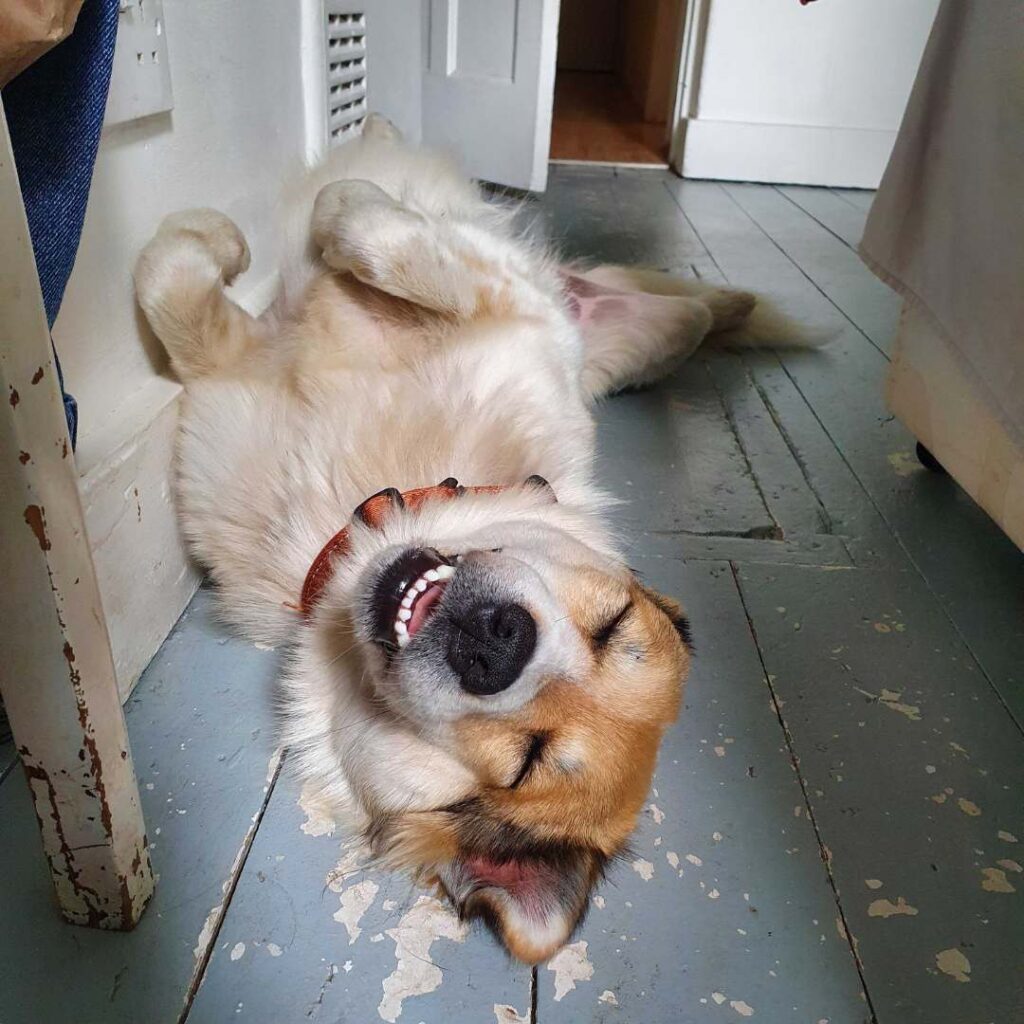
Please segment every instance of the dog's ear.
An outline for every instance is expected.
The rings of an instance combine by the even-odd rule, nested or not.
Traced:
[[[529,964],[536,964],[548,958],[564,945],[585,915],[590,893],[603,871],[603,858],[593,850],[567,849],[556,852],[515,856],[499,861],[485,855],[462,855],[443,867],[439,873],[440,880],[462,917],[483,919],[515,958]]]
[[[512,956],[533,965],[553,955],[567,941],[585,914],[590,892],[603,874],[608,858],[598,851],[568,844],[534,840],[523,830],[494,816],[480,798],[471,798],[443,810],[411,813],[378,822],[369,835],[374,852],[384,866],[415,871],[421,880],[439,883],[462,919],[480,918],[493,930]]]
[[[688,650],[693,651],[693,640],[691,627],[688,617],[680,604],[675,599],[661,594],[641,583],[641,588],[646,596],[668,617],[676,631]]]

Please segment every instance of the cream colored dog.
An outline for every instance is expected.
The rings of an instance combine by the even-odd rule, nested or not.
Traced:
[[[283,293],[269,313],[255,320],[233,303],[222,289],[249,265],[248,247],[235,224],[214,210],[195,210],[168,217],[138,260],[135,277],[139,301],[185,387],[179,442],[178,497],[184,534],[218,586],[224,614],[251,639],[293,647],[284,687],[289,755],[325,800],[355,808],[372,849],[387,865],[403,867],[444,890],[462,915],[485,917],[514,956],[533,963],[557,950],[581,919],[590,890],[630,834],[646,795],[662,731],[675,718],[689,661],[687,622],[676,603],[645,588],[627,567],[601,513],[608,499],[594,484],[594,400],[605,393],[653,379],[696,349],[709,331],[737,327],[755,305],[749,294],[626,269],[567,270],[513,232],[508,211],[485,201],[475,187],[440,157],[404,145],[389,122],[371,116],[363,132],[285,201]]]

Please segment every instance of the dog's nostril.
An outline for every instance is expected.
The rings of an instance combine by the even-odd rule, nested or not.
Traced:
[[[446,657],[449,665],[458,676],[463,690],[478,695],[494,694],[508,688],[520,676],[536,647],[536,625],[530,613],[520,605],[512,603],[480,603],[450,617],[451,626]]]

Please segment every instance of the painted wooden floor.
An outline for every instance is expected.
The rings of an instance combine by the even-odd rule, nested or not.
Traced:
[[[953,484],[918,467],[911,438],[885,411],[880,390],[899,303],[861,265],[854,252],[870,197],[860,192],[685,182],[664,173],[559,168],[538,208],[544,228],[570,255],[647,264],[739,283],[771,295],[796,317],[837,329],[836,341],[819,353],[715,353],[696,359],[659,388],[610,400],[601,410],[601,471],[608,486],[627,500],[620,519],[633,536],[630,558],[655,586],[686,601],[698,650],[681,720],[667,739],[634,850],[602,887],[574,943],[537,972],[511,965],[486,934],[461,928],[444,908],[399,878],[365,870],[332,823],[306,811],[275,739],[273,683],[278,655],[231,638],[212,620],[210,593],[200,593],[148,670],[127,709],[158,881],[156,899],[133,935],[103,934],[65,926],[56,919],[23,778],[12,770],[0,786],[0,1020],[5,1024],[193,1024],[321,1022],[731,1024],[1011,1024],[1024,1019],[1024,558]]]

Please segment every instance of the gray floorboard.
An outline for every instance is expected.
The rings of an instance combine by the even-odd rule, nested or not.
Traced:
[[[777,361],[819,426],[800,413],[813,438],[821,428],[843,462],[850,468],[861,488],[934,593],[978,659],[991,682],[1020,722],[1024,722],[1024,678],[1020,655],[1024,638],[1024,557],[979,507],[949,479],[928,473],[915,462],[913,437],[886,410],[882,390],[887,360],[848,320],[824,349],[814,352],[779,351]],[[831,302],[780,247],[717,184],[674,181],[668,186],[728,280],[776,298],[789,314],[812,324],[837,323]],[[802,213],[771,189],[758,193],[746,190],[746,203],[763,214],[767,204],[788,206],[787,220]],[[787,435],[797,447],[806,435],[792,422]],[[809,217],[811,228],[822,231]]]
[[[887,352],[895,332],[901,301],[896,294],[867,270],[857,254],[846,244],[774,189],[756,186],[727,184],[721,187],[751,218],[801,269],[807,276],[851,322],[883,352]]]
[[[246,863],[203,982],[188,1018],[188,1024],[218,1024],[228,1020],[261,1024],[287,1024],[291,1022],[443,1021],[460,1024],[494,1021],[497,1007],[510,1006],[525,1018],[530,1006],[531,971],[511,963],[494,940],[479,927],[465,929],[446,906],[420,892],[403,876],[354,867],[353,849],[340,833],[316,834],[329,827],[318,818],[310,819],[299,806],[299,793],[286,768]]]
[[[869,212],[874,199],[875,192],[872,190],[856,189],[832,188],[827,190],[838,197],[864,211],[865,213]]]
[[[55,906],[28,791],[20,771],[12,772],[0,788],[2,915],[0,919],[0,1021],[9,1024],[170,1024],[178,1020],[192,976],[205,951],[204,927],[225,898],[221,888],[233,878],[233,866],[262,807],[275,747],[275,725],[270,710],[270,693],[277,666],[274,656],[227,636],[211,617],[212,594],[201,590],[140,681],[126,711],[157,885],[153,900],[133,933],[115,933],[70,926],[62,921]]]
[[[742,566],[738,575],[761,652],[800,766],[816,824],[827,848],[849,931],[856,941],[872,1006],[882,1022],[926,1024],[1024,1020],[1024,988],[1019,974],[1024,939],[1024,888],[1019,837],[1024,837],[1024,739],[983,677],[975,659],[948,626],[942,610],[917,574],[867,570],[830,572],[812,568]],[[964,980],[950,975],[950,966],[967,964]]]
[[[796,186],[779,186],[777,191],[799,207],[827,230],[840,239],[852,249],[856,250],[862,236],[867,216],[867,210],[851,203],[831,190],[816,187]]]

